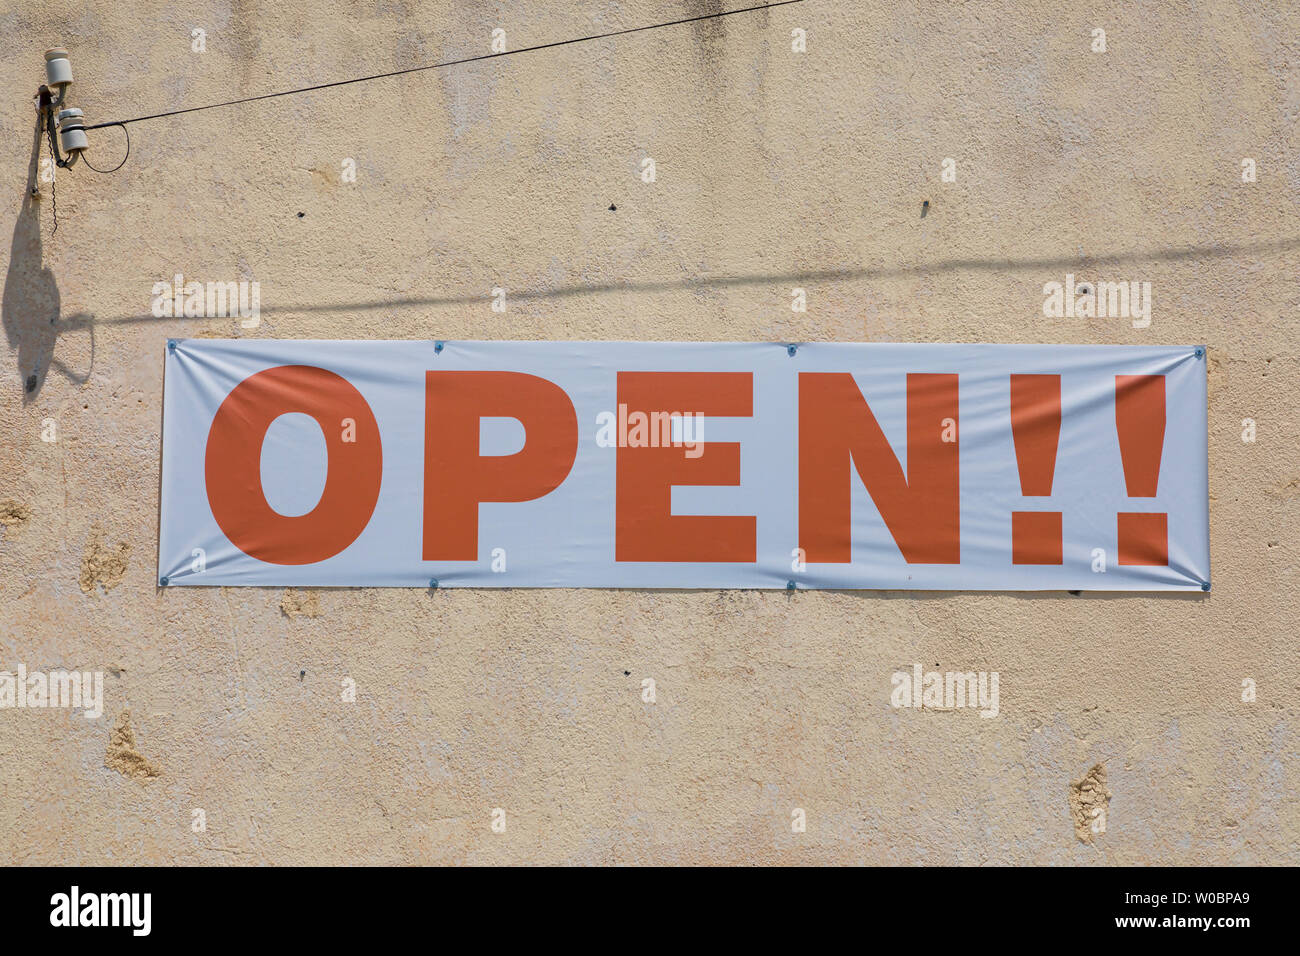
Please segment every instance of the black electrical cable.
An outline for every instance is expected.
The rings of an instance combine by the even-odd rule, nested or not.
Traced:
[[[51,233],[51,239],[57,234],[58,221],[57,210],[57,198],[56,169],[58,162],[55,153],[55,141],[52,133],[48,141],[50,152],[51,173],[50,180],[52,206],[53,226]]]
[[[87,128],[103,128],[107,126],[119,126],[123,129],[126,139],[126,150],[123,158],[118,165],[111,169],[103,170],[93,166],[84,154],[82,157],[82,162],[93,171],[104,174],[112,173],[122,168],[129,157],[130,149],[130,145],[129,130],[124,122],[115,122]]]
[[[242,104],[278,97],[338,87],[372,80],[389,78],[512,55],[630,34],[650,30],[715,19],[728,16],[776,8],[781,6],[804,2],[804,0],[778,0],[770,3],[671,21],[624,29],[601,34],[580,37],[495,53],[485,54],[378,74],[254,96],[218,103],[86,126],[86,131],[120,125],[125,129],[126,124],[180,115],[188,113]]]
[[[59,168],[69,168],[76,159],[70,155],[67,159],[63,158],[58,148],[56,125],[52,106],[46,105],[44,114],[45,118],[44,126],[47,132],[51,153],[52,162]]]

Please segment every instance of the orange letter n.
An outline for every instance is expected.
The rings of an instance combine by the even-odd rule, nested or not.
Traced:
[[[958,417],[958,376],[954,374],[907,374],[907,471],[906,475],[850,373],[800,373],[799,378],[799,541],[809,563],[847,563],[852,561],[851,522],[851,472],[855,467],[907,563],[960,564],[958,443],[955,428]],[[951,440],[945,441],[944,429],[952,429]]]

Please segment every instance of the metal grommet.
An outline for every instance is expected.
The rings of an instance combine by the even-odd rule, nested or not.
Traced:
[[[441,353],[444,347],[445,342],[441,341],[436,341],[434,345],[434,349],[435,353]]]
[[[792,591],[796,590],[796,582],[793,580],[788,580],[786,586],[786,591]]]
[[[165,587],[169,585],[169,576],[162,576],[159,580],[159,585]]]
[[[439,583],[437,579],[430,579],[429,584],[429,589],[436,589],[439,587]]]
[[[787,354],[792,357],[796,354],[797,350],[797,345],[791,344],[787,346]]]
[[[1204,592],[1209,592],[1211,588],[1210,582],[1206,582],[1201,584],[1201,590]]]

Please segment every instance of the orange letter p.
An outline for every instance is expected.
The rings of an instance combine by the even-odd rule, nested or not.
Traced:
[[[576,457],[578,438],[577,414],[567,394],[551,381],[525,373],[482,371],[426,372],[425,463],[423,561],[478,560],[478,507],[481,502],[522,502],[542,497],[557,488],[569,473]],[[479,453],[480,419],[486,417],[514,417],[525,427],[525,447],[512,455],[484,456]]]

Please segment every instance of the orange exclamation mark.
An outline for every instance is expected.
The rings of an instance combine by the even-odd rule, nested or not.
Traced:
[[[1061,421],[1060,375],[1012,374],[1010,378],[1010,418],[1022,492],[1026,496],[1051,496]],[[1013,511],[1012,516],[1012,563],[1035,565],[1062,564],[1062,516],[1061,512]]]
[[[1116,375],[1115,380],[1116,424],[1128,497],[1156,497],[1166,422],[1165,375]],[[1117,516],[1118,563],[1122,565],[1145,565],[1164,566],[1168,564],[1167,517],[1165,513],[1119,512]]]

